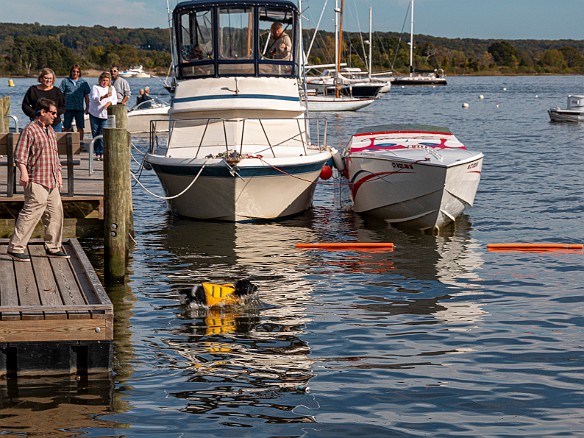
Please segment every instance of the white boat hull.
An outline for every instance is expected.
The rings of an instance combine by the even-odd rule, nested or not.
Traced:
[[[127,123],[127,129],[131,134],[140,133],[146,133],[150,132],[151,126],[151,121],[156,120],[163,120],[168,119],[169,106],[164,106],[166,107],[143,109],[128,112]],[[156,125],[157,131],[168,131],[168,123],[157,123]]]
[[[457,140],[452,136],[446,141],[444,135],[421,135],[419,132],[411,135],[413,141],[406,147],[399,148],[399,143],[407,143],[404,138],[400,139],[381,133],[370,135],[356,141],[354,135],[352,144],[353,150],[346,151],[345,160],[355,211],[379,217],[392,224],[425,231],[430,230],[439,230],[456,219],[468,207],[473,205],[480,179],[484,154],[453,146]],[[437,140],[436,145],[441,147],[434,150],[430,145],[433,137]],[[391,144],[395,149],[382,149],[386,144]],[[447,148],[449,143],[453,145],[452,149]],[[367,141],[371,143],[367,149]]]
[[[350,111],[356,111],[372,104],[377,99],[371,98],[356,98],[327,96],[318,95],[316,96],[309,96],[303,99],[303,104],[307,106],[308,111],[315,112],[327,112]]]
[[[298,214],[311,207],[316,183],[323,165],[330,157],[329,151],[308,156],[303,160],[293,159],[244,159],[230,169],[224,160],[180,159],[148,155],[146,159],[154,168],[168,197],[185,192],[176,198],[168,200],[169,209],[179,215],[192,218],[206,220],[234,221],[269,220]],[[206,166],[197,178],[202,166],[206,161]]]
[[[554,108],[554,109],[547,110],[551,121],[556,122],[571,122],[573,123],[584,122],[584,111]]]

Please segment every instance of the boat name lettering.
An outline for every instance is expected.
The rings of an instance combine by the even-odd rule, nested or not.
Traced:
[[[477,167],[478,167],[479,163],[477,160],[476,162],[470,163],[467,168],[467,169],[471,169]]]
[[[413,165],[409,164],[401,163],[392,163],[392,165],[394,168],[405,169],[413,169]]]

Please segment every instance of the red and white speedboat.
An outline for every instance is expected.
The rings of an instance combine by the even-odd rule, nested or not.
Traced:
[[[345,169],[350,185],[355,211],[379,217],[392,224],[425,231],[439,230],[459,216],[466,207],[473,205],[480,179],[484,153],[469,150],[446,128],[435,126],[409,124],[376,126],[362,129],[352,136],[343,154]]]

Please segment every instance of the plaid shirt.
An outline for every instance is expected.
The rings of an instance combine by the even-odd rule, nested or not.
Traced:
[[[25,164],[29,173],[29,180],[40,184],[49,189],[58,188],[58,178],[61,171],[61,166],[59,158],[55,131],[49,126],[47,129],[40,121],[36,120],[25,127],[21,133],[15,151],[15,162]]]

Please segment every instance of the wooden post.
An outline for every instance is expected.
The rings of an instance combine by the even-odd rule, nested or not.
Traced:
[[[116,128],[123,129],[127,130],[127,107],[124,105],[115,105],[108,108],[108,115],[114,115],[115,117]],[[134,237],[133,214],[133,206],[131,186],[130,185],[130,189],[126,194],[128,202],[127,210],[128,214],[127,225],[127,230],[128,236]],[[128,140],[130,147],[130,163],[131,161],[131,136],[128,132]]]
[[[10,122],[8,118],[10,111],[10,96],[5,96],[0,98],[0,133],[9,133],[9,128]]]
[[[114,115],[116,122],[116,128],[121,129],[127,130],[127,107],[124,105],[115,105],[108,108],[108,115]]]
[[[128,232],[127,221],[129,216],[128,211],[128,206],[131,201],[126,194],[131,191],[129,135],[125,129],[113,128],[105,128],[104,133],[104,193],[105,199],[104,216],[105,275],[108,282],[112,283],[125,281],[127,255],[128,255]]]

